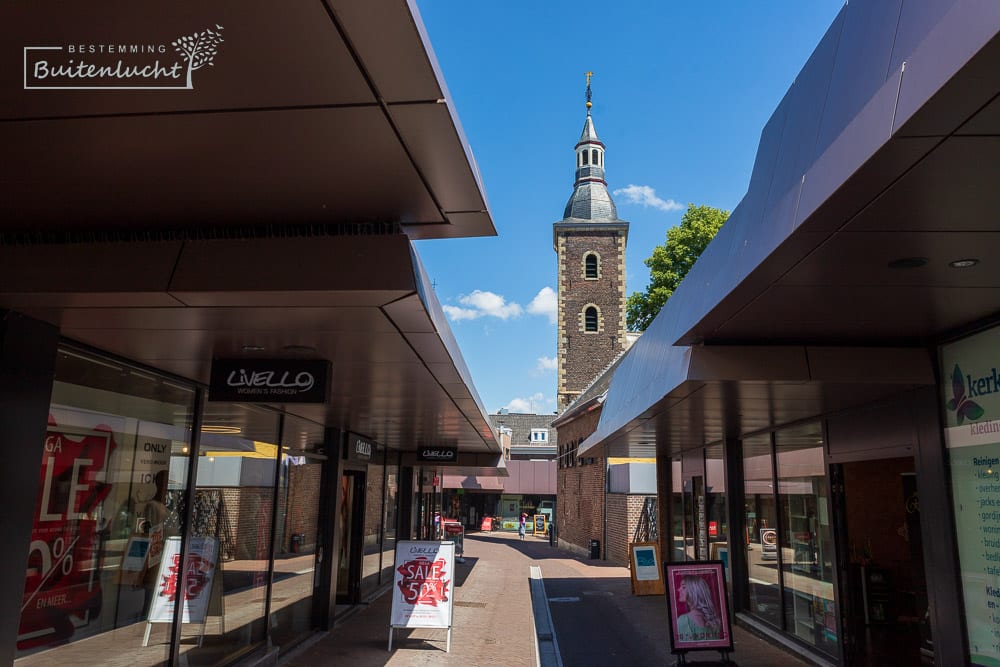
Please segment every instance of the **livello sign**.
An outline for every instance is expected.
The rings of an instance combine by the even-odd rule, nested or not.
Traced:
[[[417,450],[417,460],[429,462],[452,462],[456,461],[458,452],[457,448],[451,447],[425,447]]]
[[[283,403],[326,403],[330,377],[330,362],[326,360],[269,360],[247,359],[226,360],[216,359],[212,364],[209,397],[210,401]]]

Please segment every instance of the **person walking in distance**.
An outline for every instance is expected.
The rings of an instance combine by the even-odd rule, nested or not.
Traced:
[[[524,541],[526,530],[526,523],[527,517],[526,513],[522,512],[520,516],[519,523],[519,528],[518,530],[520,539]]]

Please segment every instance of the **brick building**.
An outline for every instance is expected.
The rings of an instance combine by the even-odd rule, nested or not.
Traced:
[[[590,89],[588,84],[587,114],[582,134],[575,147],[576,163],[574,190],[565,208],[563,220],[553,224],[553,243],[558,259],[558,371],[557,408],[561,413],[592,383],[593,379],[627,347],[626,324],[625,253],[629,223],[619,219],[605,180],[605,146],[598,138],[590,112]]]

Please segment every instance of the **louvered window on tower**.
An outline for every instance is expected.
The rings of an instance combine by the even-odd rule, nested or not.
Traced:
[[[598,278],[598,257],[594,254],[588,254],[585,258],[585,277],[588,279],[594,279]]]
[[[585,332],[598,332],[598,313],[596,307],[591,306],[586,309],[585,314]]]
[[[588,164],[588,158],[589,154],[585,149],[582,154],[583,160],[583,164],[586,165]]]
[[[598,153],[597,149],[592,149],[592,162],[595,166],[599,165],[598,154]]]

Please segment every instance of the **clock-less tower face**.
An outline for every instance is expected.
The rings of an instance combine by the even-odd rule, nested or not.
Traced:
[[[604,144],[598,139],[589,108],[584,129],[576,148],[576,181],[562,220],[553,224],[553,241],[558,260],[558,367],[557,408],[560,413],[579,396],[617,357],[626,345],[625,252],[629,223],[619,219],[604,177]]]

